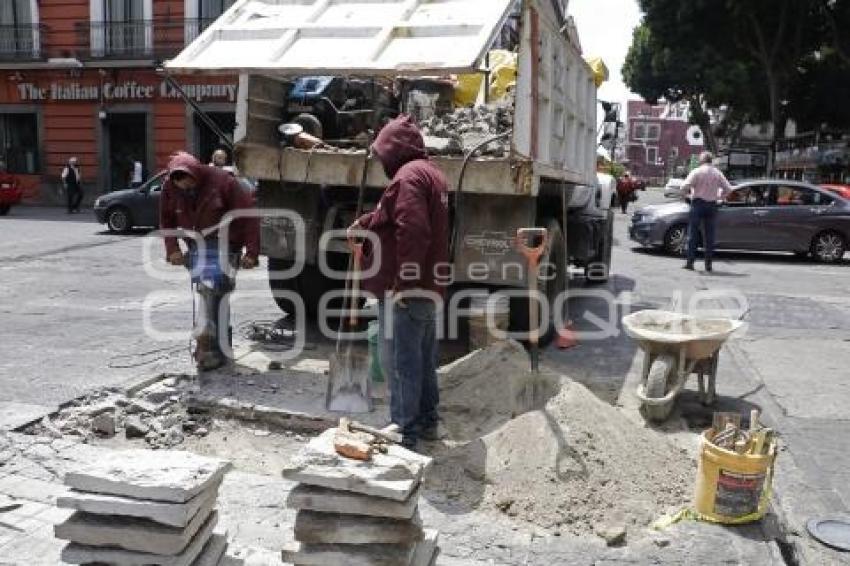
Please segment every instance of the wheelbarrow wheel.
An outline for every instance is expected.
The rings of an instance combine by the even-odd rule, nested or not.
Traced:
[[[660,355],[653,363],[650,369],[646,385],[646,396],[649,398],[663,398],[668,392],[677,368],[677,362],[674,356],[670,355]],[[652,422],[663,422],[670,416],[675,402],[671,401],[663,405],[651,405],[645,403],[642,407],[645,417]]]

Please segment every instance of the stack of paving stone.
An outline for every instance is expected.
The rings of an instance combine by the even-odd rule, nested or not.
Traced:
[[[226,534],[216,530],[218,514],[215,508],[220,485],[230,463],[185,452],[129,450],[111,453],[84,469],[66,474],[65,483],[72,490],[57,500],[58,507],[77,510],[69,519],[55,527],[55,537],[71,542],[62,550],[62,561],[67,564],[104,564],[126,566],[145,565],[168,566],[218,566],[227,548]]]
[[[283,549],[283,561],[297,565],[331,566],[429,566],[436,562],[438,532],[423,528],[418,511],[419,496],[423,477],[432,460],[393,444],[385,454],[375,453],[368,462],[349,459],[336,453],[333,445],[336,429],[331,429],[309,443],[283,474],[284,478],[297,482],[287,501],[288,507],[297,509],[295,525],[295,542]]]

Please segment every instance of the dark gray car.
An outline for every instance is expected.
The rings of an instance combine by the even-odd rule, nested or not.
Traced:
[[[821,262],[836,263],[844,257],[850,238],[850,202],[834,194],[809,184],[782,180],[760,180],[740,183],[719,207],[717,221],[717,248],[723,250],[742,250],[792,252],[800,256],[812,256]],[[630,238],[646,247],[662,248],[670,253],[682,254],[687,238],[689,204],[684,202],[645,206],[634,213],[630,230]]]
[[[162,171],[144,183],[140,187],[116,191],[101,196],[94,202],[94,212],[99,223],[105,223],[110,231],[119,233],[126,232],[135,227],[149,227],[156,228],[159,224],[159,206],[162,188],[165,178],[166,172]],[[255,186],[251,181],[244,177],[237,176],[240,186],[251,195],[255,192]]]

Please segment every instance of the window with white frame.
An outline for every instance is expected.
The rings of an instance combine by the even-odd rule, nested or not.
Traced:
[[[638,123],[634,125],[633,132],[633,139],[638,140],[642,140],[646,139],[646,124],[642,123]]]
[[[650,124],[647,128],[647,135],[646,139],[650,141],[658,141],[660,138],[660,125],[656,124]]]
[[[658,147],[646,147],[646,163],[654,165],[658,162]]]

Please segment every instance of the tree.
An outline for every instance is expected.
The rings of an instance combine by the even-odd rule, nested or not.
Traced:
[[[774,142],[783,136],[788,117],[787,108],[790,95],[799,81],[801,63],[818,48],[822,29],[824,3],[850,2],[850,0],[723,0],[638,0],[644,12],[643,31],[638,29],[624,71],[625,81],[637,92],[651,99],[655,96],[686,98],[694,104],[696,124],[708,120],[699,113],[711,107],[730,106],[740,115],[748,115],[754,120],[769,119],[773,125]]]

